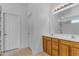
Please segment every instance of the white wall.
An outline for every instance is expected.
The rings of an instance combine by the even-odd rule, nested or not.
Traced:
[[[29,23],[33,25],[30,26],[32,26],[30,32],[31,30],[30,37],[31,37],[29,41],[30,42],[29,46],[32,48],[33,52],[33,54],[38,53],[36,52],[42,51],[42,35],[44,34],[48,34],[49,32],[49,5],[47,4],[31,4],[32,8],[31,6],[31,10],[32,14],[31,17],[28,19],[32,21]]]
[[[51,18],[50,21],[50,34],[54,35],[52,34],[56,33],[60,33],[59,23],[58,19],[59,21],[60,19],[57,14],[53,15],[52,13],[50,17]]]

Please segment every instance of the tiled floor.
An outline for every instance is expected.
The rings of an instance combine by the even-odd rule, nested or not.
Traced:
[[[40,52],[35,55],[32,55],[32,50],[29,48],[24,48],[22,49],[17,49],[12,51],[6,52],[2,55],[5,56],[49,56],[44,52]]]

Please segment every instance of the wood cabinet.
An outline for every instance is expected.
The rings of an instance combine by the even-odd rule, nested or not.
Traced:
[[[47,52],[50,56],[51,54],[51,38],[47,39]]]
[[[62,39],[56,38],[51,37],[43,36],[43,51],[47,53],[48,55],[55,56],[79,56],[79,42],[70,41]]]
[[[52,38],[52,56],[58,56],[58,39],[54,38]]]
[[[52,38],[52,49],[58,50],[58,39]]]
[[[68,43],[69,45],[68,41],[63,40],[59,40],[59,55],[62,56],[69,56],[69,46]]]
[[[52,48],[52,56],[58,56],[58,50],[53,50]]]
[[[46,37],[43,36],[43,51],[46,52],[47,52],[47,42]]]
[[[62,38],[59,42],[59,50],[60,56],[79,56],[79,42],[70,41],[66,40],[62,40]],[[64,50],[64,54],[63,52]]]
[[[67,45],[61,44],[59,46],[59,55],[62,56],[69,56],[69,47]]]
[[[71,50],[70,55],[73,56],[79,56],[79,48],[71,47]]]
[[[49,37],[43,36],[43,51],[47,53],[49,54],[47,55],[51,55],[51,38]]]
[[[70,55],[73,56],[79,56],[79,42],[72,42],[71,40],[70,51]]]

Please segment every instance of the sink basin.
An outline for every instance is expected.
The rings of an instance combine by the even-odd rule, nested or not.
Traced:
[[[79,39],[79,35],[72,35],[71,37],[75,39]]]

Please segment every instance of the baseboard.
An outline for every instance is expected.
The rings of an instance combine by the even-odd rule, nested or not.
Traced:
[[[5,52],[12,51],[20,48],[15,48],[13,49],[3,51]]]

